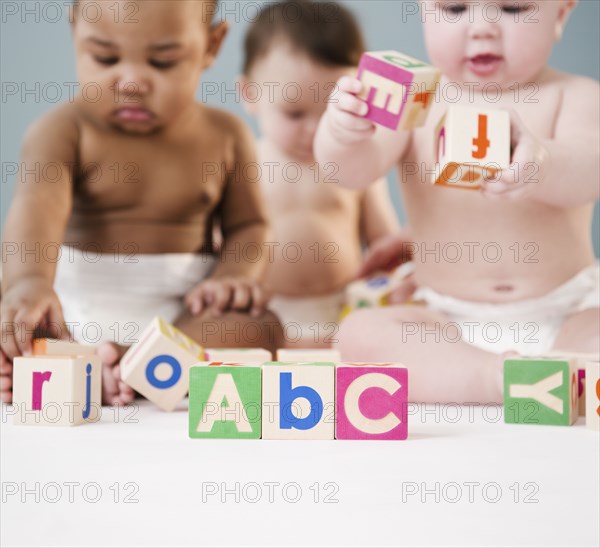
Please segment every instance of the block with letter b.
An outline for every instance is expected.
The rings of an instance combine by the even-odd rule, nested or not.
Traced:
[[[189,399],[189,438],[220,438],[259,439],[261,435],[261,366],[244,365],[234,366],[216,365],[212,367],[201,365],[190,368]]]
[[[483,179],[496,179],[502,171],[510,167],[510,116],[506,111],[459,105],[451,105],[440,121],[435,131],[435,154],[436,164],[433,183],[437,185],[477,190],[481,188]]]
[[[262,417],[262,431],[263,439],[334,439],[335,403],[334,385],[335,381],[335,363],[296,363],[272,362],[262,365],[263,398]]]
[[[172,411],[185,396],[188,390],[189,380],[189,368],[195,363],[204,359],[203,348],[176,328],[159,318],[155,318],[142,334],[139,341],[130,347],[120,362],[121,376],[124,382],[165,411]]]
[[[363,82],[363,91],[358,95],[368,103],[369,110],[365,118],[390,129],[412,129],[424,125],[428,113],[434,98],[436,88],[442,73],[436,68],[406,55],[395,51],[364,52],[359,63],[357,78]]]
[[[578,419],[578,394],[579,386],[577,365],[574,360],[558,359],[551,359],[521,358],[504,361],[504,414],[506,423],[540,424],[551,425],[563,425],[567,426],[572,424]]]
[[[408,370],[400,364],[384,363],[340,363],[336,368],[336,439],[391,440],[406,440],[408,435],[407,413],[408,399]]]
[[[588,428],[600,431],[600,362],[596,360],[586,362],[586,374],[585,378],[586,396],[586,424]]]
[[[44,425],[71,426],[98,421],[101,415],[101,362],[97,356],[39,356],[15,358],[13,364],[13,404],[15,408],[14,423],[20,425]]]

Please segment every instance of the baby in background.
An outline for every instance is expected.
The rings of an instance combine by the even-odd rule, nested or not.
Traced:
[[[156,314],[163,317],[206,346],[261,346],[273,349],[279,346],[277,318],[263,311],[266,299],[260,283],[267,261],[241,261],[235,250],[251,244],[262,246],[269,236],[258,183],[246,179],[246,165],[256,163],[253,136],[237,118],[195,101],[195,93],[202,73],[213,63],[228,29],[226,23],[212,22],[217,0],[120,2],[120,17],[115,17],[115,2],[107,10],[95,2],[94,13],[101,16],[92,22],[83,16],[83,0],[74,6],[73,32],[80,89],[89,91],[43,116],[28,131],[22,149],[22,172],[5,226],[4,239],[22,249],[65,244],[58,261],[21,254],[9,256],[3,268],[2,297],[1,399],[11,402],[12,359],[30,352],[33,330],[64,339],[70,336],[64,321],[75,327],[75,339],[88,327],[103,340],[131,344]],[[134,393],[120,379],[118,363],[123,349],[107,341],[97,349],[103,363],[103,403],[128,403]],[[221,255],[213,253],[212,234],[215,220],[222,233]],[[253,341],[244,341],[243,333],[252,333]],[[43,174],[37,183],[31,173]],[[60,166],[58,173],[47,166]]]
[[[360,189],[395,166],[411,166],[404,172],[401,185],[413,240],[408,243],[402,234],[374,251],[367,263],[373,270],[410,245],[429,252],[414,252],[416,294],[427,306],[402,306],[355,312],[342,324],[339,336],[342,359],[354,361],[401,361],[410,369],[411,399],[423,401],[486,402],[502,401],[502,366],[505,353],[542,354],[553,349],[598,353],[600,326],[599,270],[593,251],[590,229],[594,202],[599,198],[599,82],[551,69],[546,65],[554,44],[559,40],[576,0],[432,1],[421,2],[426,44],[431,62],[445,74],[425,126],[411,132],[385,130],[362,118],[369,108],[359,96],[363,84],[354,77],[341,78],[339,101],[330,104],[317,132],[315,151],[319,163],[335,162],[340,168],[340,183]],[[435,126],[447,109],[443,91],[450,84],[463,90],[456,103],[511,111],[512,166],[498,180],[485,180],[481,192],[431,186],[430,178],[435,162]],[[463,247],[464,252],[459,260],[446,260],[438,250],[450,245]],[[480,250],[489,242],[502,251],[489,260]],[[484,90],[501,88],[502,95],[493,104]]]
[[[267,286],[273,294],[269,304],[286,329],[286,344],[307,347],[329,346],[337,337],[338,322],[344,302],[344,288],[356,275],[361,265],[363,245],[372,245],[397,232],[399,228],[383,176],[366,190],[353,190],[340,187],[338,168],[334,163],[317,165],[313,153],[313,141],[318,124],[337,80],[344,75],[354,74],[364,47],[360,29],[352,14],[339,4],[299,0],[265,5],[248,30],[245,42],[245,56],[242,79],[246,110],[257,118],[261,136],[257,147],[263,175],[262,183],[277,246],[267,273]]]

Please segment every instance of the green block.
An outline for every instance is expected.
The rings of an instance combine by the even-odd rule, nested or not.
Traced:
[[[546,359],[511,359],[504,362],[504,413],[505,423],[537,424],[552,425],[569,425],[574,423],[578,415],[578,389],[577,372],[575,363],[568,360]]]
[[[211,438],[226,439],[230,438],[249,439],[261,439],[262,376],[260,367],[244,366],[198,366],[190,368],[189,399],[189,438]]]
[[[337,365],[333,362],[286,362],[273,361],[269,362],[263,362],[262,366],[296,366],[300,365],[315,366],[333,366]]]

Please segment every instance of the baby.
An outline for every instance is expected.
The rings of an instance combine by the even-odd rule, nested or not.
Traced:
[[[375,251],[367,261],[371,269],[410,246],[416,266],[417,299],[425,301],[426,307],[404,306],[356,312],[341,326],[339,343],[344,360],[403,361],[411,371],[411,398],[423,401],[501,402],[501,370],[505,353],[542,354],[552,349],[599,352],[599,272],[592,246],[590,230],[593,205],[599,194],[599,83],[551,69],[546,64],[576,2],[572,0],[459,2],[454,1],[422,1],[421,5],[426,44],[432,62],[445,74],[425,127],[409,132],[393,132],[377,127],[363,117],[369,106],[359,98],[362,82],[350,77],[341,78],[339,101],[330,104],[318,130],[315,149],[320,163],[333,162],[340,166],[340,182],[357,189],[397,164],[401,170],[402,189],[410,223],[411,243],[402,236]],[[481,192],[431,186],[430,180],[435,160],[434,127],[449,106],[444,100],[511,111],[512,166],[500,178],[485,180]]]
[[[73,32],[81,94],[75,101],[51,111],[29,129],[22,148],[22,172],[5,226],[4,241],[24,250],[45,249],[45,254],[18,253],[7,257],[2,282],[1,400],[11,402],[12,358],[30,352],[33,331],[69,339],[68,323],[76,337],[131,344],[156,314],[176,324],[191,337],[208,346],[262,346],[274,348],[280,344],[277,318],[264,312],[265,298],[259,282],[267,261],[241,261],[239,250],[250,244],[262,246],[269,234],[258,183],[247,178],[247,165],[256,163],[252,134],[237,118],[194,101],[200,75],[213,63],[228,29],[226,23],[212,23],[216,0],[123,2],[104,10],[94,1],[94,18],[84,16],[84,0],[74,5]],[[107,342],[97,350],[104,364],[103,403],[127,403],[134,395],[120,380],[118,362],[123,349]],[[213,252],[212,234],[216,222],[223,237],[219,255]]]
[[[388,193],[386,179],[380,178],[366,192],[340,188],[338,168],[335,164],[317,164],[313,156],[313,142],[316,130],[336,81],[344,75],[353,74],[364,50],[363,41],[359,28],[352,14],[340,5],[330,2],[311,2],[299,0],[266,5],[249,28],[245,43],[245,57],[242,80],[246,110],[257,118],[261,134],[258,151],[263,173],[262,181],[275,237],[272,259],[267,275],[268,288],[274,293],[268,307],[278,315],[286,330],[286,344],[307,347],[330,346],[337,338],[338,322],[344,303],[344,287],[357,275],[362,259],[362,244],[370,245],[397,232],[399,228]]]

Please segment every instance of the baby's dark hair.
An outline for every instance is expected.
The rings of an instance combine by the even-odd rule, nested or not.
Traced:
[[[261,10],[248,29],[245,39],[245,58],[243,68],[243,74],[248,75],[257,61],[267,53],[275,40],[282,39],[301,52],[305,53],[314,61],[328,66],[347,67],[358,65],[361,56],[365,49],[364,40],[357,22],[352,13],[336,2],[314,2],[310,0],[285,0],[277,3],[268,4]]]

